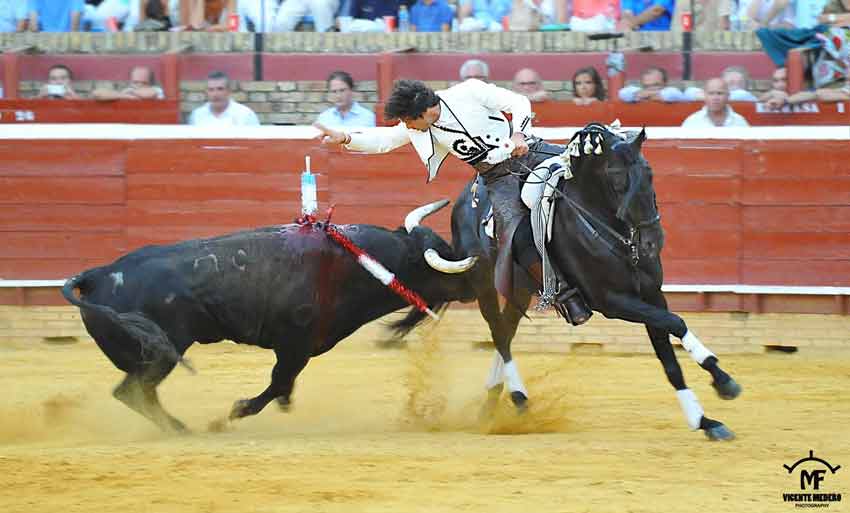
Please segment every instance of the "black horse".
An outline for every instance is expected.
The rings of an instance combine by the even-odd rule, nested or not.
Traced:
[[[590,307],[605,316],[644,324],[656,354],[675,390],[690,428],[703,430],[709,439],[732,439],[735,435],[720,422],[706,417],[695,395],[686,385],[669,338],[670,334],[678,337],[692,358],[713,377],[712,385],[722,399],[733,399],[740,394],[741,387],[718,366],[718,360],[687,327],[682,319],[669,311],[662,291],[663,273],[660,257],[664,236],[657,207],[651,168],[640,152],[646,132],[620,134],[600,124],[591,124],[575,134],[567,148],[571,177],[560,181],[552,197],[556,205],[546,252],[554,267],[580,290]],[[482,182],[473,180],[460,195],[452,214],[453,243],[458,254],[475,254],[482,258],[468,276],[476,290],[481,312],[489,325],[497,352],[487,385],[489,392],[484,412],[492,410],[506,382],[514,403],[520,411],[526,407],[527,395],[511,355],[510,346],[519,322],[529,305],[532,292],[527,288],[515,287],[515,294],[501,310],[492,278],[495,259],[495,244],[485,232],[483,220],[489,209],[489,200]],[[530,184],[540,180],[533,172],[525,180]]]

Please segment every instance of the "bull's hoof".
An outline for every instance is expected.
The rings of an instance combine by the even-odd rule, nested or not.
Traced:
[[[705,436],[710,440],[715,441],[730,441],[735,439],[735,434],[730,430],[722,423],[719,423],[712,427],[704,429]]]
[[[721,384],[716,382],[712,382],[712,385],[720,398],[726,400],[732,400],[736,398],[741,394],[742,388],[731,376],[726,382]]]
[[[522,414],[526,412],[528,408],[528,397],[524,393],[517,391],[513,391],[511,394],[511,399],[517,411],[517,413]]]
[[[242,399],[234,402],[229,415],[229,420],[232,420],[242,418],[246,416],[251,415],[250,410],[250,400],[246,399]]]
[[[280,410],[285,413],[291,412],[292,407],[292,403],[290,399],[282,397],[277,397],[276,401]]]

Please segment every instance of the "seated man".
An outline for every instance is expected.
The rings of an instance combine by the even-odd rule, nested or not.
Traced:
[[[129,86],[119,92],[113,89],[105,88],[97,89],[92,92],[92,97],[97,100],[105,100],[128,99],[134,100],[143,99],[164,99],[165,97],[163,90],[155,84],[155,76],[153,70],[145,66],[136,66],[131,69],[129,77],[130,81]]]
[[[459,26],[459,30],[464,32],[473,31],[492,31],[497,32],[503,30],[503,19],[510,15],[512,7],[512,0],[461,0],[459,4],[458,17],[460,22]]]
[[[675,7],[675,0],[621,0],[622,13],[618,28],[624,31],[669,31],[671,27],[672,14]]]
[[[66,0],[62,1],[52,0],[29,0],[29,30],[35,32],[80,32],[80,25],[84,4],[83,0]]]
[[[749,80],[748,72],[745,68],[738,66],[731,66],[724,69],[721,76],[726,83],[729,89],[729,101],[746,101],[753,102],[758,101],[758,98],[748,90]]]
[[[384,32],[387,28],[384,21],[384,16],[397,16],[400,3],[405,3],[397,0],[350,0],[348,6],[348,10],[344,15],[352,19],[347,25],[344,30],[350,32]]]
[[[50,67],[48,73],[48,81],[40,89],[37,98],[65,99],[72,100],[81,99],[80,95],[74,91],[72,83],[73,78],[73,74],[70,68],[61,64],[57,64]]]
[[[548,99],[548,93],[543,87],[539,74],[535,70],[528,68],[523,68],[516,72],[513,81],[513,87],[514,91],[527,97],[530,101],[535,102],[544,101]]]
[[[591,32],[614,32],[617,24],[621,16],[620,11],[620,2],[617,0],[573,0],[572,5],[572,15],[569,20],[570,30],[574,31]]]
[[[277,12],[275,20],[274,31],[279,32],[288,32],[293,31],[302,18],[307,15],[312,15],[314,22],[314,27],[316,32],[326,32],[334,26],[335,15],[339,7],[339,0],[283,0]],[[268,2],[269,6],[276,2]]]
[[[462,64],[459,70],[460,81],[464,81],[470,79],[475,79],[487,82],[489,79],[489,67],[486,62],[476,59],[469,59]]]
[[[334,105],[321,113],[317,118],[317,122],[327,127],[335,129],[359,127],[373,127],[377,124],[375,114],[362,106],[353,99],[353,80],[350,74],[344,71],[335,71],[327,79],[329,98]]]
[[[411,30],[415,32],[450,32],[454,15],[452,8],[443,0],[419,0],[412,6],[410,16]]]
[[[26,30],[28,18],[27,5],[27,1],[15,0],[5,0],[0,2],[0,33],[22,32]]]
[[[690,115],[681,125],[685,128],[696,128],[742,126],[749,126],[749,123],[729,106],[729,90],[723,78],[714,78],[707,81],[705,87],[705,106],[699,111]]]
[[[208,77],[206,90],[208,102],[192,111],[189,120],[189,125],[202,126],[256,126],[260,124],[257,115],[249,108],[231,99],[231,86],[229,78],[223,71],[213,71]]]
[[[758,101],[764,103],[773,110],[777,110],[783,107],[788,102],[787,83],[787,70],[784,66],[776,69],[772,76],[772,88],[768,91],[764,93],[759,97]]]
[[[633,103],[650,101],[665,102],[676,102],[687,101],[682,91],[674,87],[667,85],[667,73],[663,68],[657,67],[651,67],[643,70],[640,79],[640,86],[626,86],[617,93],[621,101],[629,103]]]

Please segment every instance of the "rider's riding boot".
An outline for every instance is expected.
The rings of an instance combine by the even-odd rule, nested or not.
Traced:
[[[569,322],[573,325],[577,326],[583,324],[589,320],[592,315],[592,312],[582,297],[577,288],[571,288],[569,289],[560,291],[555,298],[556,302],[554,306],[557,312]],[[531,264],[527,269],[536,282],[542,284],[543,280],[542,263],[538,261]],[[562,290],[567,285],[565,281],[561,281]]]

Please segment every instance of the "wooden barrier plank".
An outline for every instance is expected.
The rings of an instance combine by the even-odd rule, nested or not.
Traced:
[[[4,233],[3,258],[30,258],[42,260],[77,258],[93,259],[112,251],[123,251],[125,247],[125,239],[123,230],[112,232],[47,232],[43,231],[33,232],[20,231]]]
[[[772,179],[782,178],[799,179],[844,178],[848,177],[848,163],[850,163],[850,145],[845,141],[761,141],[747,144],[744,161],[747,179],[767,178]]]
[[[737,205],[729,204],[702,204],[691,201],[678,203],[659,203],[659,211],[662,217],[662,226],[670,225],[686,230],[695,228],[706,231],[738,231],[740,227],[740,209]]]
[[[129,227],[157,226],[166,227],[213,225],[236,230],[248,229],[263,226],[290,223],[300,214],[301,204],[300,198],[294,198],[288,201],[222,200],[209,200],[186,202],[169,200],[151,201],[133,201],[128,203],[126,219]]]
[[[74,275],[86,269],[105,264],[117,258],[121,253],[111,248],[104,247],[102,254],[95,258],[80,258],[70,257],[46,259],[40,258],[12,258],[0,255],[0,279],[30,279],[34,280],[45,279],[64,279]]]
[[[146,124],[175,124],[180,122],[180,105],[178,100],[115,100],[106,102],[91,100],[71,100],[31,99],[19,100],[0,100],[0,123],[16,124],[27,123],[123,123]]]
[[[324,152],[317,143],[301,140],[236,140],[230,141],[193,139],[191,140],[150,140],[134,141],[127,154],[126,173],[131,174],[149,173],[190,174],[201,172],[243,172],[275,174],[301,172],[304,167],[304,156],[309,155],[320,154]]]
[[[742,206],[741,229],[747,232],[753,231],[758,232],[850,232],[850,205],[839,205],[828,207],[821,205],[813,206],[766,205],[762,206]]]
[[[694,257],[682,258],[675,258],[670,256],[665,249],[662,258],[665,283],[690,284],[721,283],[740,283],[739,264],[737,258],[698,258]]]
[[[125,209],[123,205],[112,205],[80,204],[76,205],[36,204],[28,203],[4,207],[0,216],[0,231],[92,231],[117,231],[123,229],[125,222]]]
[[[55,204],[120,204],[124,202],[125,186],[123,178],[117,177],[61,177],[43,176],[4,177],[0,176],[0,204],[42,204],[46,203]]]
[[[664,179],[669,175],[694,176],[720,176],[731,179],[740,175],[742,171],[741,161],[742,157],[739,141],[729,141],[691,140],[673,141],[657,140],[649,139],[642,148],[645,157],[652,167],[654,175],[658,177],[657,181]]]
[[[846,260],[850,262],[850,233],[844,232],[807,232],[785,233],[756,231],[742,231],[741,256],[745,258],[776,259],[797,259],[802,263],[810,259]]]
[[[740,200],[743,205],[802,205],[845,206],[850,204],[850,175],[842,178],[822,178],[800,179],[791,178],[745,179],[742,189]]]
[[[126,159],[127,141],[52,140],[49,144],[35,140],[0,140],[0,176],[122,176]]]
[[[188,174],[129,174],[127,178],[128,201],[162,200],[181,201],[210,200],[216,199],[225,200],[235,200],[300,201],[300,176],[295,173],[264,174],[223,172]],[[326,195],[327,188],[322,177],[318,177],[317,185],[321,198]]]
[[[739,201],[739,196],[742,192],[739,187],[738,181],[721,176],[666,176],[654,181],[658,201],[664,203],[708,203],[733,204]]]
[[[732,258],[737,257],[741,242],[739,233],[735,231],[710,231],[673,225],[665,228],[665,242],[664,255],[673,258],[686,258],[690,256],[702,258]]]
[[[740,261],[741,275],[740,283],[755,285],[775,285],[779,284],[791,286],[848,286],[847,278],[850,274],[850,260],[827,260],[773,259],[751,258]]]

